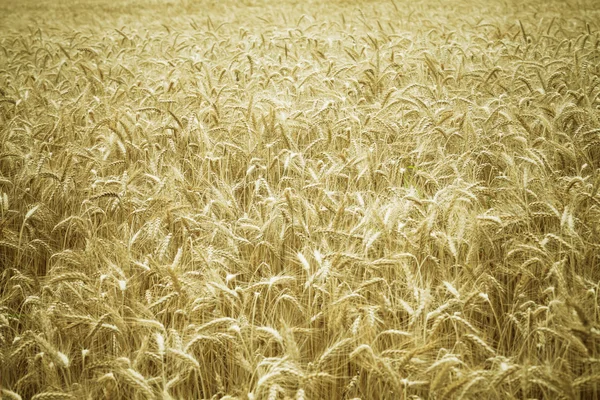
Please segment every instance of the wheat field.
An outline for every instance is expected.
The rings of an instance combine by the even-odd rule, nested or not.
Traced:
[[[595,1],[339,1],[246,0],[242,1],[135,0],[1,1],[0,6],[0,398],[13,400],[114,399],[600,399],[600,5]]]

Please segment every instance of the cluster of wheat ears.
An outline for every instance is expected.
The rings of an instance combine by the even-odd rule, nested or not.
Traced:
[[[598,398],[600,394],[600,16],[593,2],[535,2],[527,6],[506,2],[488,6],[484,1],[364,2],[295,3],[291,1],[231,3],[153,2],[120,4],[87,0],[66,5],[50,4],[45,17],[27,3],[4,6],[0,36],[0,399],[305,399]]]

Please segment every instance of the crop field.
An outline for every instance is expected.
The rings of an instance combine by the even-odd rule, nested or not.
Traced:
[[[130,0],[0,1],[0,399],[67,400],[90,399],[297,399],[599,399],[600,393],[600,4],[596,1],[452,1]]]

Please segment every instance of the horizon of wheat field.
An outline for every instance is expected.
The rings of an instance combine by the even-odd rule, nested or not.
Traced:
[[[64,1],[0,1],[0,400],[169,399],[600,399],[600,4],[595,1],[310,1],[74,0]]]

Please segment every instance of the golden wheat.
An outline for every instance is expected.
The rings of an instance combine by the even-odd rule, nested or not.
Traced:
[[[227,0],[208,5],[186,0],[47,2],[42,9],[27,0],[0,7],[0,394],[7,399],[126,398],[219,398],[236,399],[600,398],[600,228],[600,91],[598,3],[591,0],[488,3],[481,0],[402,2]]]

